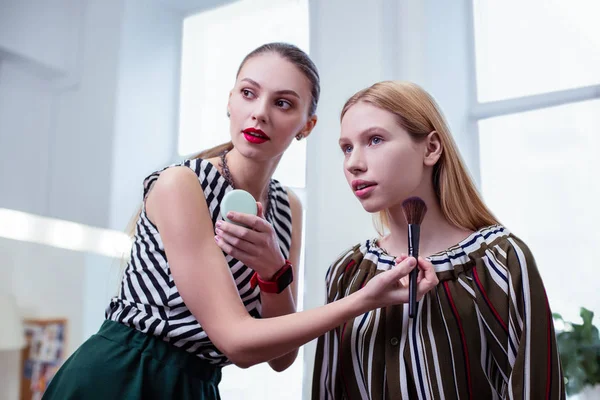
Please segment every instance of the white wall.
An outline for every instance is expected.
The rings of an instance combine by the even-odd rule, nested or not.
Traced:
[[[107,195],[111,187],[111,156],[114,137],[114,120],[115,116],[120,26],[122,22],[123,5],[121,1],[111,1],[105,2],[89,1],[80,3],[85,7],[82,13],[83,23],[79,38],[81,45],[72,49],[79,52],[80,64],[70,76],[73,85],[58,88],[58,99],[55,111],[56,118],[52,146],[50,150],[52,171],[50,175],[49,208],[49,216],[102,227],[108,227],[109,213],[109,199]]]
[[[181,38],[182,26],[182,16],[159,3],[155,3],[144,0],[127,0],[125,4],[119,51],[119,64],[117,82],[117,100],[115,114],[114,140],[112,152],[112,188],[110,196],[110,228],[119,230],[123,229],[135,211],[141,200],[143,178],[153,171],[172,162],[176,141]]]
[[[175,135],[181,16],[160,4],[138,0],[87,1],[83,0],[54,0],[50,3],[31,0],[1,0],[0,6],[0,206],[100,227],[123,229],[139,200],[142,176],[170,160]],[[65,317],[69,320],[68,345],[69,353],[98,329],[110,296],[115,293],[120,266],[118,260],[29,243],[0,239],[0,274],[5,277],[11,272],[11,278],[2,280],[1,290],[15,295],[25,317]],[[0,382],[0,399],[17,398],[18,382],[13,380]],[[14,371],[16,358],[0,357],[0,371]]]
[[[41,214],[46,214],[48,210],[49,176],[51,169],[49,168],[51,143],[50,132],[53,121],[53,95],[49,92],[47,80],[33,74],[19,63],[12,60],[0,59],[0,207],[9,208]]]
[[[19,399],[19,371],[18,367],[20,363],[20,351],[16,350],[12,351],[6,351],[0,352],[0,394],[2,394],[2,398],[8,400]]]
[[[46,2],[5,0],[0,13],[2,74],[0,78],[0,150],[3,172],[0,176],[0,187],[7,190],[0,195],[0,206],[103,227],[107,226],[109,201],[105,194],[110,190],[111,151],[112,145],[119,29],[114,29],[121,21],[120,2],[92,2],[57,0],[50,5]]]
[[[50,2],[41,2],[37,0],[5,0],[0,3],[0,48],[6,52],[40,65],[61,75],[68,68],[77,39],[77,35],[72,35],[80,19],[78,13],[80,9],[78,0],[57,0]]]
[[[123,229],[140,195],[141,180],[146,173],[170,161],[173,150],[176,119],[181,33],[181,16],[158,3],[136,0],[94,1],[56,0],[52,3],[33,1],[4,0],[0,5],[0,185],[0,206],[102,227]]]

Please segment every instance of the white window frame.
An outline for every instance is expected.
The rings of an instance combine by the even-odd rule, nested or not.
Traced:
[[[550,91],[543,93],[494,101],[482,102],[478,101],[476,66],[475,26],[473,0],[468,0],[466,10],[469,14],[467,19],[469,26],[467,26],[467,62],[469,70],[468,87],[468,95],[469,103],[467,119],[467,137],[473,142],[472,153],[474,169],[473,176],[480,191],[484,185],[481,178],[481,166],[479,122],[487,119],[518,114],[526,112],[541,110],[548,108],[586,102],[600,99],[600,84],[595,84],[563,90]],[[570,315],[571,310],[561,310],[561,304],[555,310],[560,310],[563,316]],[[574,318],[576,314],[572,314]]]
[[[564,90],[552,91],[544,93],[489,102],[479,102],[476,71],[475,20],[473,0],[468,0],[467,10],[469,14],[467,20],[469,25],[467,38],[468,58],[470,83],[469,87],[470,111],[468,116],[470,129],[469,137],[479,143],[479,133],[478,122],[485,119],[514,114],[596,99],[600,99],[600,84],[581,87]],[[477,175],[476,179],[480,185],[479,156],[479,147],[477,142]]]

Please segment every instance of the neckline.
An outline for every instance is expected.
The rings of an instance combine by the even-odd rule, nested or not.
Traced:
[[[436,272],[440,272],[454,269],[454,265],[465,264],[470,261],[470,255],[489,243],[488,239],[492,236],[494,241],[499,236],[507,236],[511,233],[505,227],[499,224],[496,224],[481,228],[468,236],[456,244],[429,256],[424,257],[435,266]],[[395,264],[395,257],[389,254],[382,248],[378,244],[378,237],[367,240],[364,244],[366,252],[370,252],[376,254],[381,262],[388,265]]]
[[[195,159],[201,163],[205,162],[210,165],[214,169],[218,179],[225,183],[227,185],[227,189],[229,190],[233,190],[234,189],[232,185],[229,182],[223,175],[219,169],[218,166],[209,161],[208,159],[198,158],[199,159]]]
[[[207,159],[201,158],[194,159],[202,164],[204,162],[210,165],[215,171],[218,180],[222,181],[226,186],[226,193],[230,191],[235,189],[230,183],[223,175],[217,166],[211,162]],[[276,184],[277,181],[271,177],[269,181],[269,187],[268,194],[271,207],[269,215],[264,215],[268,222],[272,222],[271,214],[275,213],[275,189],[272,185]]]
[[[471,233],[463,239],[456,243],[444,249],[425,257],[425,259],[430,259],[444,254],[448,252],[449,250],[457,248],[462,248],[465,243],[469,242],[479,233],[485,229],[491,228],[488,226],[480,229]],[[392,255],[384,248],[379,244],[380,240],[384,237],[379,237],[371,239],[374,248],[381,250],[381,254],[393,258],[398,257]]]

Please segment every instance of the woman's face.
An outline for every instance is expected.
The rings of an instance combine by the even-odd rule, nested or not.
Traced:
[[[344,155],[344,172],[351,189],[367,212],[378,212],[401,204],[403,200],[422,191],[425,184],[432,185],[426,167],[427,141],[417,142],[400,126],[392,113],[365,102],[359,102],[348,109],[341,122],[341,136],[338,142]]]
[[[311,102],[311,84],[305,75],[293,64],[275,53],[266,53],[251,58],[243,65],[229,98],[228,109],[230,116],[230,131],[234,147],[245,156],[261,160],[278,157],[284,152],[297,134],[302,133],[304,137],[309,134],[316,121],[316,117],[309,117],[308,113]]]

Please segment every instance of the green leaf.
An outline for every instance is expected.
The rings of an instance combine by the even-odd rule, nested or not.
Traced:
[[[569,395],[576,394],[582,390],[587,386],[593,386],[600,383],[600,333],[598,328],[591,323],[595,314],[591,311],[581,307],[580,314],[583,324],[577,324],[563,320],[561,314],[553,314],[554,319],[563,321],[565,325],[565,330],[556,333],[556,339],[562,366],[566,383],[567,392]]]
[[[581,307],[580,315],[583,320],[584,324],[582,325],[587,326],[592,325],[592,321],[594,314],[593,312],[583,307]]]
[[[558,313],[552,313],[552,315],[553,319],[557,320],[564,321],[563,317]]]

